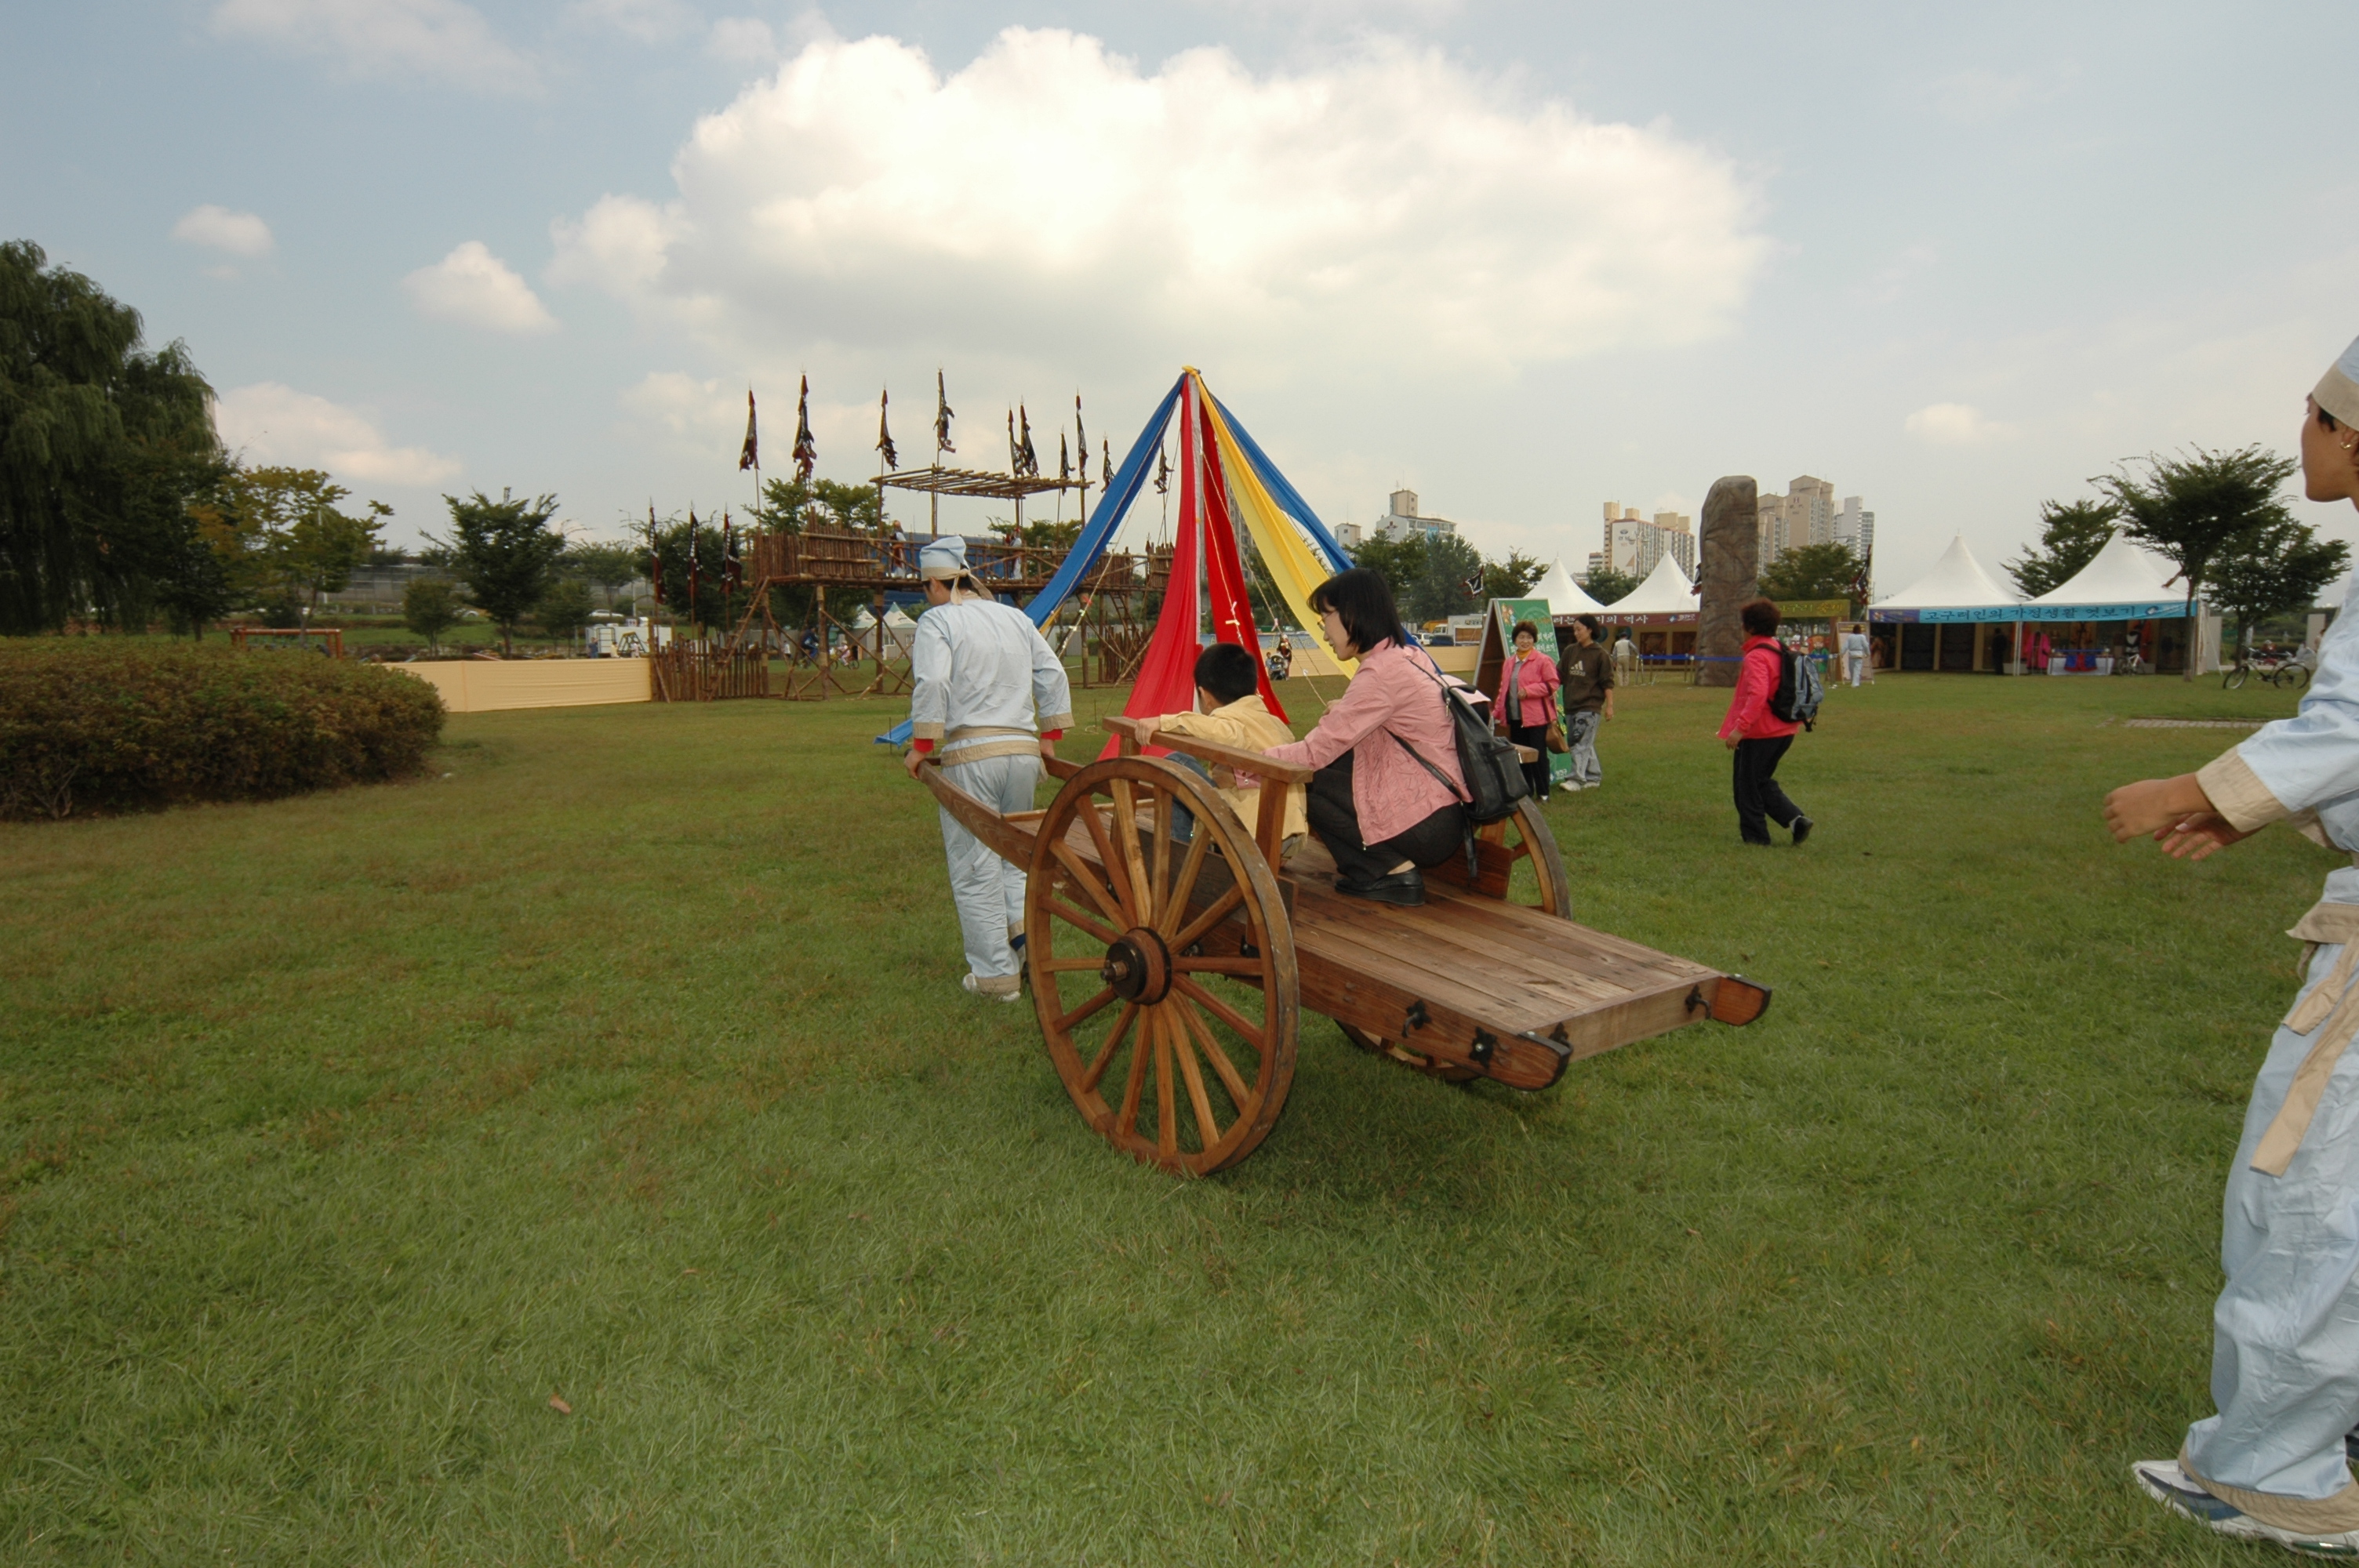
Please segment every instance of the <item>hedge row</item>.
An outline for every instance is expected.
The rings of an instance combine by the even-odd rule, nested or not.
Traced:
[[[412,773],[439,738],[445,716],[440,695],[427,682],[390,670],[285,650],[239,652],[212,647],[74,638],[0,641],[0,818],[63,817],[78,809],[109,812],[155,808],[190,802],[264,799]]]

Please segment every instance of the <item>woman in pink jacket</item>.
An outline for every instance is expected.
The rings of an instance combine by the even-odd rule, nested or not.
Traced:
[[[1445,708],[1447,678],[1404,631],[1388,586],[1375,570],[1355,568],[1336,575],[1312,592],[1309,605],[1321,615],[1324,640],[1338,657],[1359,661],[1350,684],[1302,741],[1270,748],[1267,755],[1319,770],[1306,795],[1309,828],[1326,847],[1337,865],[1339,893],[1413,907],[1425,902],[1420,871],[1462,852],[1469,827],[1452,719]]]
[[[1546,744],[1547,730],[1555,718],[1555,694],[1563,682],[1554,662],[1538,653],[1536,623],[1528,621],[1516,622],[1513,632],[1513,652],[1504,666],[1495,710],[1513,743],[1532,748],[1540,753],[1536,761],[1523,764],[1533,798],[1545,802],[1549,795],[1550,767]]]
[[[1756,598],[1741,606],[1740,617],[1746,634],[1737,684],[1719,736],[1734,753],[1734,793],[1743,843],[1770,845],[1767,820],[1790,828],[1794,845],[1804,843],[1815,825],[1793,805],[1775,778],[1777,767],[1801,726],[1777,718],[1768,705],[1780,682],[1783,663],[1776,635],[1781,616],[1777,605],[1767,598]]]

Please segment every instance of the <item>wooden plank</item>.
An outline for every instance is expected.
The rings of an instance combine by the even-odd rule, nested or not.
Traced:
[[[1134,745],[1148,744],[1196,757],[1209,764],[1224,764],[1238,772],[1285,784],[1308,786],[1317,770],[1304,765],[1282,762],[1258,752],[1227,746],[1200,737],[1165,733],[1158,730],[1150,741],[1140,742],[1136,720],[1122,716],[1111,716],[1102,720],[1103,728]]]

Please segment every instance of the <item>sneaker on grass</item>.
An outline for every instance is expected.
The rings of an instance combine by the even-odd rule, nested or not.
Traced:
[[[2187,1476],[2175,1460],[2138,1462],[2132,1466],[2134,1480],[2138,1488],[2169,1509],[2228,1538],[2275,1543],[2299,1554],[2325,1558],[2359,1559],[2359,1531],[2324,1535],[2308,1534],[2267,1524],[2206,1491]]]

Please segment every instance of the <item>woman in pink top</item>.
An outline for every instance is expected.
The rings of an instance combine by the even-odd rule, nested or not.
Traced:
[[[1536,623],[1528,621],[1517,622],[1513,631],[1513,651],[1504,668],[1495,709],[1512,743],[1535,749],[1539,754],[1537,761],[1523,764],[1533,798],[1545,802],[1549,795],[1550,770],[1546,743],[1547,730],[1555,718],[1555,694],[1563,682],[1554,662],[1538,653]]]
[[[1781,680],[1782,658],[1776,634],[1781,615],[1775,602],[1758,597],[1741,606],[1740,616],[1746,636],[1737,684],[1719,736],[1734,753],[1734,792],[1743,843],[1770,845],[1767,820],[1790,828],[1794,845],[1804,843],[1815,825],[1793,805],[1775,778],[1776,768],[1801,726],[1777,717],[1768,705]]]
[[[1373,568],[1352,568],[1333,577],[1311,593],[1309,604],[1321,615],[1324,638],[1337,656],[1359,661],[1353,679],[1304,740],[1269,749],[1267,755],[1318,769],[1306,800],[1309,828],[1327,847],[1338,868],[1338,892],[1407,906],[1425,902],[1420,870],[1462,852],[1470,829],[1462,804],[1466,796],[1443,677],[1430,656],[1403,630],[1388,585]]]

